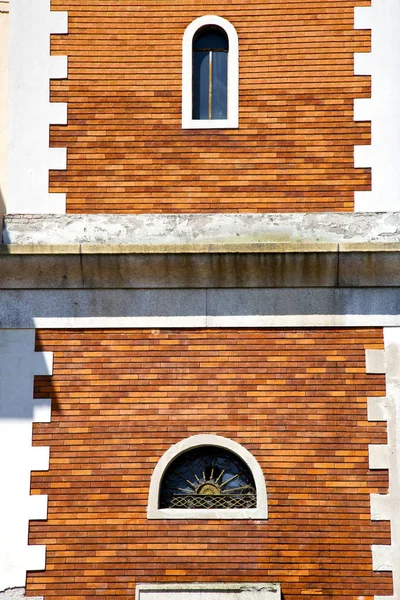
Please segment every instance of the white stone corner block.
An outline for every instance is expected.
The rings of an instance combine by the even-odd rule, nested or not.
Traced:
[[[371,549],[372,553],[373,571],[393,571],[393,555],[392,546],[386,545],[372,545]]]
[[[33,570],[31,571],[43,570],[45,569],[46,555],[46,545],[29,545],[26,549],[26,570]]]
[[[28,520],[47,520],[48,500],[48,495],[30,495],[27,505],[28,515]]]
[[[369,469],[389,469],[389,453],[388,446],[383,444],[369,444]]]
[[[372,69],[372,57],[370,52],[365,52],[361,53],[354,53],[354,75],[371,75]]]
[[[67,103],[57,102],[50,102],[49,105],[49,123],[55,125],[66,125],[68,118],[68,107]]]
[[[36,403],[33,408],[33,419],[32,419],[34,423],[47,423],[51,422],[51,403],[52,403],[51,399],[41,399],[35,401]]]
[[[354,100],[354,121],[370,121],[372,118],[372,109],[373,105],[371,99],[372,98],[359,98]]]
[[[30,454],[30,467],[32,471],[47,471],[49,468],[50,448],[47,446],[39,446],[37,447],[32,447]]]
[[[50,34],[68,34],[68,11],[51,11],[50,16]]]
[[[355,191],[354,196],[354,212],[361,212],[359,213],[370,212],[380,213],[384,212],[393,211],[393,207],[390,206],[390,202],[388,203],[380,196],[378,197],[376,193],[371,191]],[[371,169],[374,169],[373,165]]]
[[[53,369],[53,352],[35,352],[33,357],[34,365],[34,375],[52,375]]]
[[[366,352],[366,373],[371,374],[385,374],[385,351],[381,350],[367,349]]]
[[[386,327],[384,330],[386,366],[387,375],[390,388],[392,401],[396,404],[398,401],[400,390],[400,327]]]
[[[49,79],[66,79],[68,76],[68,57],[63,55],[59,56],[55,55],[49,57]]]
[[[390,496],[385,494],[370,494],[371,510],[371,520],[375,521],[390,520],[391,518],[391,507]]]
[[[358,145],[354,147],[354,168],[367,168],[372,166],[372,147],[369,145]]]
[[[384,397],[371,397],[367,398],[368,416],[368,421],[388,421],[389,417],[389,400],[386,396]]]
[[[372,7],[354,7],[354,29],[371,29],[373,20]]]
[[[67,148],[48,148],[48,166],[49,170],[65,170],[67,167]]]
[[[66,214],[66,193],[49,193],[47,196],[48,200],[46,203],[47,212],[54,214]]]
[[[375,206],[376,204],[376,199],[374,194],[370,191],[354,191],[354,212],[376,212]]]

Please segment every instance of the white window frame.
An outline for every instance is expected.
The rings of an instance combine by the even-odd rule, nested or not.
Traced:
[[[149,493],[147,515],[147,519],[268,519],[267,494],[264,475],[258,462],[248,450],[233,440],[220,436],[208,434],[199,434],[185,439],[170,447],[160,459],[155,468],[151,478]],[[228,450],[242,459],[251,471],[256,487],[256,508],[209,509],[159,508],[160,487],[164,473],[168,467],[178,456],[187,451],[202,446],[215,446]]]
[[[233,25],[224,18],[213,15],[208,15],[197,18],[189,24],[184,33],[182,48],[182,129],[205,129],[238,128],[239,124],[238,109],[239,83],[239,46],[237,33]],[[228,38],[229,45],[228,62],[227,119],[193,119],[192,115],[193,93],[192,89],[193,65],[192,55],[193,47],[193,40],[195,35],[200,28],[209,25],[214,25],[219,27],[224,30]]]

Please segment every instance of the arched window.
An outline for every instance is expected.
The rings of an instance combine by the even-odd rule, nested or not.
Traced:
[[[264,479],[261,469],[253,456],[242,446],[231,440],[216,435],[197,435],[182,441],[169,449],[160,460],[155,469],[151,480],[149,496],[148,518],[225,518],[232,519],[267,518],[267,499]]]
[[[248,466],[238,456],[223,448],[215,446],[201,446],[188,451],[182,454],[169,465],[163,477],[160,489],[159,508],[256,508],[256,492],[254,479]]]
[[[225,31],[219,27],[213,26],[206,26],[199,29],[193,40],[193,70],[192,74],[193,88],[193,98],[192,113],[193,119],[227,119],[227,94],[228,60],[229,43]]]
[[[210,15],[198,18],[187,27],[183,39],[182,107],[182,128],[233,128],[238,127],[238,38],[235,28],[227,21],[220,17]]]

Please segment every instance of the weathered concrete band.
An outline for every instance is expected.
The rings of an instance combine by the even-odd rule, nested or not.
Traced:
[[[310,253],[317,252],[321,253],[338,252],[400,252],[400,241],[350,242],[312,242],[303,241],[299,242],[264,242],[208,243],[194,243],[190,242],[162,244],[153,243],[143,244],[62,244],[23,244],[17,243],[0,245],[0,255],[26,255],[95,254],[161,254],[240,253],[281,253],[285,254],[296,253]]]
[[[303,242],[330,242],[334,243],[353,242],[400,242],[400,212],[375,213],[318,213],[220,214],[151,214],[131,215],[107,214],[85,215],[16,215],[10,214],[5,217],[2,242],[7,244],[180,244],[290,243]]]
[[[158,252],[153,248],[114,246],[102,246],[100,253],[93,247],[75,246],[0,246],[0,289],[132,289],[155,288],[269,288],[323,287],[336,288],[361,287],[400,287],[400,244],[356,244],[357,251],[352,251],[352,245],[329,244],[313,245],[306,244],[286,245],[252,245],[252,247],[236,245],[226,250],[221,246],[207,249],[180,246],[166,253]]]

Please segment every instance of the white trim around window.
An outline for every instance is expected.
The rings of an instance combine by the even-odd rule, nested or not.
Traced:
[[[268,519],[267,494],[264,475],[258,462],[248,450],[233,440],[220,436],[208,434],[200,434],[185,439],[170,447],[160,459],[155,468],[151,478],[149,493],[147,515],[147,519]],[[180,455],[186,451],[203,446],[214,446],[226,449],[240,457],[246,464],[252,473],[256,487],[257,508],[209,509],[193,509],[159,508],[159,500],[160,488],[163,476],[168,466]]]
[[[198,18],[191,22],[186,29],[183,37],[182,52],[182,129],[205,129],[238,128],[239,65],[239,59],[238,52],[239,48],[237,32],[232,24],[224,18],[213,15],[207,15]],[[228,38],[229,45],[228,64],[228,118],[219,120],[193,119],[192,114],[193,95],[192,88],[192,75],[193,63],[192,56],[193,40],[195,35],[200,28],[209,25],[214,25],[219,27],[224,30]]]

